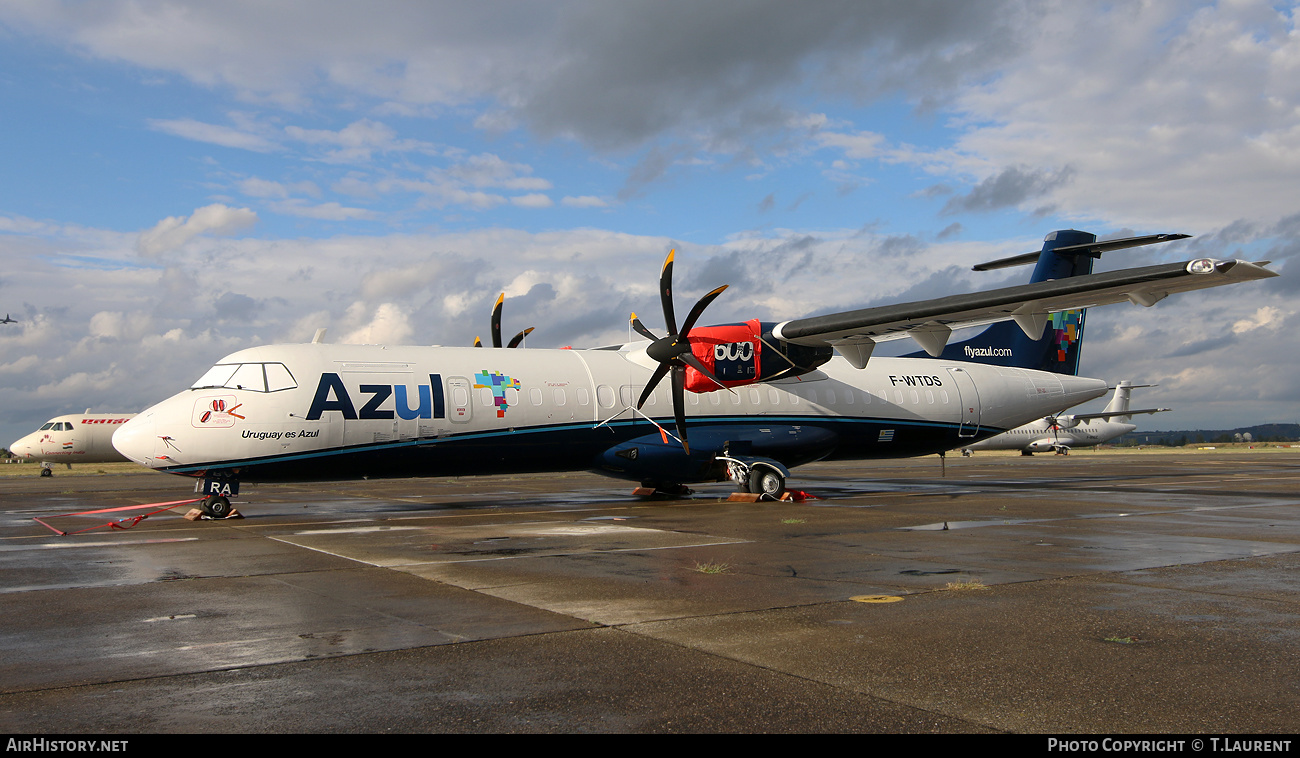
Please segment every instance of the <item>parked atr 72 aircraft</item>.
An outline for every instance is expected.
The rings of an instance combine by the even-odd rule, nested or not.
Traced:
[[[130,413],[113,414],[91,413],[88,408],[85,413],[64,415],[50,419],[37,430],[10,445],[10,452],[14,457],[42,463],[41,476],[52,476],[51,463],[66,463],[70,469],[72,463],[124,462],[128,459],[113,447],[112,438],[115,431],[136,414]]]
[[[1059,330],[1044,331],[1054,312],[1128,300],[1149,306],[1168,294],[1276,276],[1258,263],[1204,259],[1033,283],[1002,289],[781,322],[695,327],[702,310],[726,288],[720,286],[696,303],[678,331],[671,294],[673,253],[661,272],[660,291],[668,336],[658,337],[633,317],[632,326],[649,341],[596,349],[510,349],[324,344],[273,345],[242,350],[225,357],[186,390],[142,412],[115,432],[113,443],[126,457],[158,470],[199,478],[207,514],[225,516],[241,482],[594,470],[670,491],[687,483],[733,479],[741,488],[777,496],[792,466],[823,459],[915,456],[937,453],[969,444],[1105,394],[1106,382],[1042,370],[942,358],[870,358],[875,342],[909,336],[935,357],[942,354],[950,329],[1012,319],[1041,354],[1058,355]]]
[[[1117,386],[1110,402],[1101,413],[1055,414],[970,445],[962,447],[964,455],[973,450],[1020,450],[1023,455],[1056,450],[1056,454],[1068,454],[1072,448],[1096,446],[1121,436],[1137,428],[1135,424],[1129,423],[1132,415],[1164,412],[1170,409],[1160,408],[1130,410],[1131,390],[1152,385],[1133,385],[1127,380],[1123,380]]]

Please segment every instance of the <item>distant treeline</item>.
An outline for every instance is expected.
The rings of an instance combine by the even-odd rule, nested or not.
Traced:
[[[1285,423],[1283,424],[1266,424],[1227,430],[1134,431],[1118,438],[1112,443],[1118,446],[1157,445],[1170,446],[1183,446],[1191,444],[1206,444],[1242,442],[1265,443],[1291,442],[1300,440],[1300,424]]]

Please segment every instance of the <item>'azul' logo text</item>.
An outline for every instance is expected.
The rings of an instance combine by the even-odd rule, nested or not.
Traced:
[[[430,383],[416,386],[416,407],[412,408],[409,388],[406,384],[394,385],[362,384],[359,388],[360,392],[368,396],[361,408],[357,410],[348,391],[337,373],[322,373],[312,404],[306,416],[306,420],[318,420],[324,411],[339,411],[345,419],[392,419],[396,417],[406,420],[437,418],[445,418],[445,405],[441,374],[429,374]],[[394,402],[391,408],[381,408],[391,396]]]

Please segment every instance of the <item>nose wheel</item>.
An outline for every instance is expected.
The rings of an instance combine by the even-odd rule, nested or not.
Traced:
[[[200,510],[206,515],[215,519],[224,519],[229,517],[233,509],[228,497],[216,495],[211,495],[203,499],[200,505]]]

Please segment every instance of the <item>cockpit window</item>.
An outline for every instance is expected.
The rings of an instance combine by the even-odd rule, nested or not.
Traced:
[[[239,367],[239,363],[232,365],[216,365],[207,372],[197,381],[192,385],[191,389],[217,388],[224,387],[227,381]]]
[[[246,389],[261,392],[266,392],[265,378],[262,364],[241,364],[224,386],[231,387],[237,389]]]
[[[39,431],[45,431],[53,429],[54,423],[52,422],[48,422],[41,426]]]
[[[192,385],[191,389],[203,389],[220,388],[250,390],[264,393],[297,388],[296,382],[286,366],[280,363],[247,363],[243,364],[217,364]]]
[[[293,377],[288,370],[283,364],[275,363],[264,364],[268,391],[273,392],[280,390],[296,388],[296,383]]]

